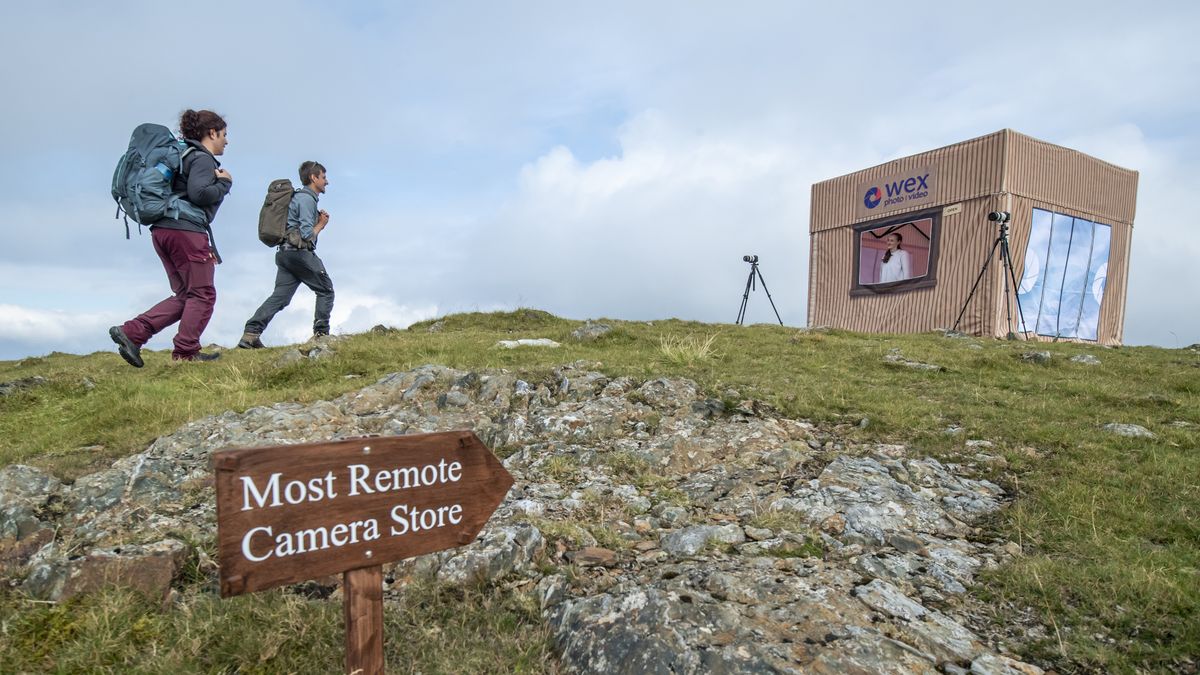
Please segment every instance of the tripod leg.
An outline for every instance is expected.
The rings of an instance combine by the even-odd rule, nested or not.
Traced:
[[[1005,241],[1001,250],[1002,260],[1006,263],[1007,271],[1012,281],[1013,287],[1013,294],[1017,308],[1023,337],[1027,337],[1029,332],[1025,322],[1019,296],[1019,286],[1016,279],[1014,267],[1012,263],[1010,249],[1007,241]]]
[[[754,277],[753,268],[747,280],[738,315],[736,322],[737,325],[742,325],[747,305],[749,295]]]
[[[1015,340],[1015,334],[1012,328],[1013,325],[1011,317],[1011,301],[1009,295],[1009,286],[1010,278],[1006,267],[1007,263],[1004,252],[1007,245],[1001,244],[1001,270],[1003,281],[1003,290],[1006,314],[1006,339],[1011,340]]]
[[[780,325],[783,326],[783,323],[777,310],[773,302],[773,300],[765,282],[765,280],[762,276],[761,272],[755,265],[755,270],[757,271],[759,280],[768,296],[769,301]]]
[[[976,280],[964,303],[960,312],[951,330],[956,332],[959,325],[971,300],[977,289],[995,253],[997,246],[1001,243],[1001,239],[997,238],[993,244]]]

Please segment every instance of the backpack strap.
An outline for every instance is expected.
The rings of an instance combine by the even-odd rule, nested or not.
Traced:
[[[195,146],[187,145],[180,155],[179,177],[183,182],[185,186],[184,194],[186,194],[187,172],[184,168],[187,157],[195,150]]]
[[[186,198],[186,191],[187,177],[189,172],[184,169],[185,159],[198,148],[188,144],[181,154],[180,159],[180,177],[185,185],[184,192],[184,198]],[[211,251],[215,259],[218,264],[223,261],[217,249],[213,232],[210,223],[205,223],[203,226],[207,233]]]

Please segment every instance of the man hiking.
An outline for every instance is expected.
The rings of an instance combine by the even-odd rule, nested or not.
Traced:
[[[288,207],[285,242],[279,245],[275,258],[277,272],[274,291],[262,304],[245,325],[244,333],[237,346],[246,349],[262,348],[261,335],[275,315],[289,304],[298,286],[303,283],[316,294],[313,337],[329,335],[330,326],[329,322],[334,300],[333,285],[322,261],[315,253],[318,237],[329,221],[329,213],[318,208],[319,196],[325,192],[328,185],[325,167],[314,161],[306,161],[299,167],[299,174],[303,187],[294,193]]]

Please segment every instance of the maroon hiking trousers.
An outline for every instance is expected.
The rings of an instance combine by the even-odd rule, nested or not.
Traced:
[[[200,351],[200,337],[211,317],[216,299],[214,280],[215,263],[210,250],[208,237],[202,233],[158,227],[152,229],[153,246],[164,266],[173,294],[145,312],[122,325],[122,330],[131,341],[140,346],[145,344],[152,336],[178,321],[180,325],[174,341],[173,359],[188,359]]]

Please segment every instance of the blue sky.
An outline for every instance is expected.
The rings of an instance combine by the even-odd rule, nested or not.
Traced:
[[[213,226],[226,262],[217,269],[218,305],[203,341],[231,345],[273,283],[272,253],[254,237],[265,185],[312,158],[328,166],[331,185],[321,204],[333,215],[319,248],[337,288],[333,332],[357,332],[380,323],[397,326],[452,312],[537,307],[571,318],[684,319],[732,323],[746,279],[741,255],[755,252],[785,324],[803,326],[806,318],[809,190],[813,182],[1009,127],[1141,172],[1125,331],[1126,343],[1180,347],[1200,341],[1200,282],[1188,271],[1200,257],[1200,240],[1187,227],[1200,164],[1200,57],[1192,44],[1200,22],[1196,3],[1147,2],[1097,10],[1095,3],[885,3],[831,7],[792,2],[658,2],[242,3],[50,2],[8,7],[0,35],[12,57],[0,66],[5,103],[0,112],[9,226],[0,231],[0,358],[112,349],[105,330],[147,308],[168,292],[148,235],[127,242],[108,193],[112,169],[136,123],[154,121],[175,127],[182,108],[212,108],[227,117],[230,143],[223,160],[235,183]],[[311,332],[312,295],[303,289],[263,336],[267,345],[299,341]],[[747,321],[774,321],[764,294],[751,296]],[[172,330],[148,345],[168,349]]]

